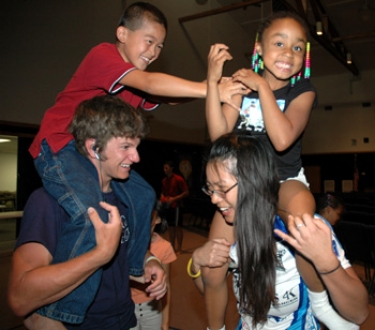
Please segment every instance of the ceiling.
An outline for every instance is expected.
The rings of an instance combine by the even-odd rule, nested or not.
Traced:
[[[296,11],[305,18],[310,28],[311,40],[311,56],[312,76],[318,76],[350,73],[356,76],[367,70],[375,70],[375,0],[258,0],[244,1],[228,0],[217,0],[222,8],[201,13],[195,17],[189,17],[188,20],[219,14],[228,13],[249,35],[253,40],[262,18],[269,16],[273,10],[285,8]],[[319,37],[316,33],[316,21],[321,21],[323,25],[323,35]],[[346,53],[351,53],[352,65],[346,63]]]

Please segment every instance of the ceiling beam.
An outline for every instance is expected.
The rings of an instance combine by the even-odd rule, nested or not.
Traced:
[[[362,34],[350,35],[334,38],[332,38],[332,41],[335,42],[345,40],[354,40],[370,38],[374,38],[375,36],[375,31],[371,32]]]
[[[200,18],[211,16],[238,9],[251,5],[257,4],[262,2],[269,1],[267,0],[247,0],[249,1],[244,1],[230,5],[226,6],[223,6],[219,8],[202,12],[197,14],[187,16],[179,18],[179,22],[180,24],[188,21],[194,20]]]

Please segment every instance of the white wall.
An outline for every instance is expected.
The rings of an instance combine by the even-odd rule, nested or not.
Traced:
[[[17,173],[17,154],[9,153],[0,153],[0,191],[5,191],[14,192],[16,191]]]
[[[375,81],[375,71],[361,73],[363,74],[359,77],[353,78],[350,74],[337,76],[312,78],[312,81],[316,88],[318,93],[318,107],[314,109],[303,139],[303,154],[345,152],[375,152],[375,95],[374,91]],[[370,107],[362,107],[365,102],[370,102]],[[332,106],[332,110],[325,110],[325,106]],[[369,142],[365,143],[363,138],[368,138]]]

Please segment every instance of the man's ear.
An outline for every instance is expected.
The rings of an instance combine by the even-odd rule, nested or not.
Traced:
[[[120,43],[124,43],[126,40],[128,32],[128,30],[127,28],[123,26],[119,26],[116,31],[116,36],[118,40]]]
[[[95,154],[96,152],[97,154],[97,150],[95,150],[96,143],[96,139],[92,138],[85,140],[85,145],[86,151],[90,158],[97,158]]]

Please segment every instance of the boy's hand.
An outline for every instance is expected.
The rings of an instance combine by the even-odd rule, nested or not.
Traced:
[[[153,297],[157,300],[161,299],[167,291],[167,275],[164,270],[161,264],[156,260],[151,260],[146,263],[144,271],[144,278],[146,283],[151,282],[151,284],[146,288],[146,292],[152,297]]]
[[[239,82],[235,82],[232,78],[224,77],[222,77],[218,86],[219,90],[220,97],[220,101],[227,104],[233,108],[238,111],[240,111],[240,109],[237,104],[233,101],[233,96],[238,95],[247,95],[251,90],[247,88],[243,84]]]
[[[96,210],[91,207],[87,210],[91,221],[95,229],[96,245],[95,249],[103,260],[103,265],[110,261],[117,250],[119,245],[120,238],[122,233],[122,223],[118,209],[114,206],[104,202],[100,202],[100,204],[105,210],[109,212],[108,223],[104,223],[99,216]]]
[[[222,73],[224,64],[227,60],[232,60],[232,57],[228,50],[228,46],[221,44],[216,44],[210,47],[210,51],[208,57],[208,63],[207,84],[218,84],[220,99],[221,102],[229,105],[235,109],[239,111],[240,110],[237,104],[233,101],[232,97],[235,95],[246,95],[251,91],[240,82],[237,82],[230,78],[222,77]]]
[[[210,51],[208,57],[208,64],[207,83],[218,83],[222,76],[222,72],[225,61],[233,59],[228,50],[230,48],[223,44],[216,44],[211,46]]]

